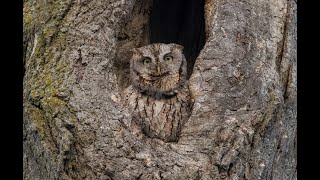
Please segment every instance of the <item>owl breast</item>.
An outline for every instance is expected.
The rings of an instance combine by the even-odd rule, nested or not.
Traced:
[[[189,91],[187,87],[183,88],[175,94],[166,98],[160,98],[151,96],[147,96],[142,94],[137,91],[132,87],[129,87],[129,94],[126,95],[128,100],[127,106],[128,105],[133,117],[132,122],[139,127],[144,134],[151,138],[157,138],[169,142],[177,141],[179,137],[182,128],[185,123],[190,116],[191,106]]]

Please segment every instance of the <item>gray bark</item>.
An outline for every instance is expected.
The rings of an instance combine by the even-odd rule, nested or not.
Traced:
[[[181,137],[177,143],[166,143],[152,138],[143,142],[134,137],[124,125],[132,118],[125,107],[121,105],[119,92],[128,85],[127,79],[128,63],[126,50],[148,44],[148,15],[151,5],[150,1],[137,0],[77,1],[39,1],[25,0],[24,5],[24,62],[26,71],[24,76],[23,165],[24,179],[259,179],[296,179],[296,126],[297,106],[296,94],[297,90],[296,27],[296,2],[292,0],[278,0],[260,1],[244,0],[237,1],[217,0],[206,0],[205,7],[206,33],[206,44],[196,60],[190,80],[190,85],[195,102],[191,117],[183,128]]]

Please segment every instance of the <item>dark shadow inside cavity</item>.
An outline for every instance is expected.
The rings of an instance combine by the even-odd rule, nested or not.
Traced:
[[[187,60],[187,62],[188,79],[192,73],[193,67],[196,59],[198,55],[203,47],[205,43],[205,31],[204,8],[204,0],[153,0],[150,18],[150,43],[176,43],[184,46],[184,54]]]

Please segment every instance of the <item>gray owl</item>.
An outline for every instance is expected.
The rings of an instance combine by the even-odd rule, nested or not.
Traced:
[[[152,44],[132,50],[132,57],[130,61],[130,70],[131,84],[123,93],[125,106],[128,106],[133,118],[131,122],[131,126],[134,132],[142,133],[151,138],[157,138],[167,142],[177,141],[180,135],[181,129],[190,116],[192,106],[189,89],[187,84],[186,73],[186,60],[183,54],[183,46],[176,44],[169,44],[155,43],[157,44]]]

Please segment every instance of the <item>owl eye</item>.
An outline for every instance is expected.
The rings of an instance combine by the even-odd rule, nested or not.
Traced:
[[[173,59],[173,57],[171,56],[165,56],[164,59],[166,61],[172,61]]]
[[[149,58],[144,58],[143,61],[142,61],[144,65],[151,63],[151,59]]]

